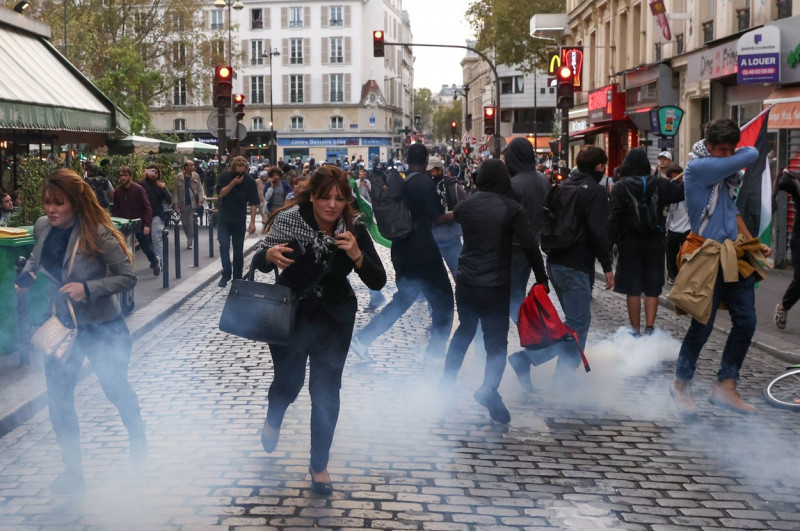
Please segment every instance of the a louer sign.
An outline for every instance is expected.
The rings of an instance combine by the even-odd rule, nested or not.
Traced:
[[[776,83],[780,81],[780,30],[773,26],[766,26],[749,32],[740,37],[737,44],[737,80],[738,84],[753,83]]]

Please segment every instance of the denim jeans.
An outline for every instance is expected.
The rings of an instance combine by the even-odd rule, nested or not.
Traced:
[[[165,227],[164,220],[158,216],[153,216],[151,224],[151,234],[150,234],[153,252],[163,263],[163,231]]]
[[[561,265],[547,262],[547,272],[565,316],[564,323],[575,331],[578,335],[580,348],[585,349],[586,340],[591,320],[591,282],[590,275],[585,272]],[[569,342],[564,342],[555,347],[561,349],[558,359],[557,373],[560,369],[573,370],[581,363],[579,351]]]
[[[698,357],[712,330],[719,303],[724,302],[730,314],[731,328],[723,351],[720,368],[717,374],[718,381],[729,379],[738,380],[740,370],[755,331],[757,319],[755,309],[755,275],[745,278],[740,277],[738,282],[724,283],[721,270],[718,274],[713,296],[712,309],[708,323],[704,325],[693,319],[682,343],[676,366],[676,378],[689,382],[694,376]]]
[[[454,279],[457,276],[458,262],[463,246],[460,236],[445,242],[437,242],[437,246],[438,246],[443,259]]]
[[[517,322],[519,309],[527,294],[527,286],[532,270],[527,258],[521,246],[513,246],[511,257],[511,275],[510,296],[509,315],[512,321]]]
[[[142,232],[134,234],[139,244],[139,246],[143,253],[147,258],[149,262],[152,268],[156,263],[156,256],[153,251],[151,241],[150,235],[146,235]],[[152,226],[151,229],[152,232]]]
[[[220,257],[222,266],[222,278],[228,280],[242,278],[243,270],[243,248],[246,230],[246,219],[241,222],[229,223],[220,219],[218,229],[218,236]],[[231,264],[230,249],[232,245],[233,249],[233,264]]]

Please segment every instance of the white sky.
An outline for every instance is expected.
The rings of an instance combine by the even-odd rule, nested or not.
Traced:
[[[469,0],[403,0],[401,7],[409,13],[412,34],[414,42],[434,44],[466,45],[466,39],[474,37],[464,16],[469,4]],[[414,70],[414,89],[428,87],[435,96],[443,84],[460,84],[462,80],[462,71],[460,62],[468,51],[463,49],[415,47],[413,53],[415,57]]]

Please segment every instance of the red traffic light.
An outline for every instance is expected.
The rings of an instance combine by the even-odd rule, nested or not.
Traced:
[[[496,110],[493,106],[485,106],[483,110],[484,128],[484,135],[490,136],[495,134]]]
[[[569,66],[565,65],[560,67],[557,71],[557,77],[559,82],[563,82],[567,80],[572,80],[573,76],[573,69]]]
[[[373,57],[384,57],[384,32],[381,30],[374,30],[373,33]]]
[[[245,99],[245,94],[233,94],[233,111],[237,119],[241,121],[245,114],[245,107],[244,103]]]
[[[484,107],[484,118],[487,119],[493,119],[494,117],[495,112],[494,107]]]
[[[215,76],[218,81],[231,80],[233,72],[231,66],[217,66],[216,69]]]
[[[455,136],[457,133],[458,124],[455,120],[450,123],[451,135]]]
[[[231,106],[233,69],[229,66],[216,66],[213,88],[213,99],[214,107],[221,108],[230,108]]]
[[[245,97],[245,95],[243,94],[235,94],[234,97],[234,103],[237,104],[244,103]]]

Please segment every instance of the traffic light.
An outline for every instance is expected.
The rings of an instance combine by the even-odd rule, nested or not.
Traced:
[[[557,108],[562,109],[574,108],[574,73],[571,67],[567,65],[563,65],[557,69]]]
[[[233,71],[230,66],[217,66],[215,70],[215,75],[213,89],[213,99],[214,107],[219,108],[225,108],[230,109],[231,105],[232,87]]]
[[[381,30],[375,30],[373,33],[373,53],[374,57],[384,57],[384,32]]]
[[[485,106],[483,110],[484,128],[484,134],[488,136],[494,135],[495,133],[496,109],[492,106]]]
[[[470,153],[470,148],[465,146],[463,149],[463,152],[465,156],[468,156]]]
[[[450,123],[451,137],[455,137],[457,133],[457,129],[458,125],[456,121],[453,121]]]
[[[245,94],[233,94],[233,111],[235,115],[237,120],[241,121],[245,114],[245,103],[244,105],[245,98]]]

